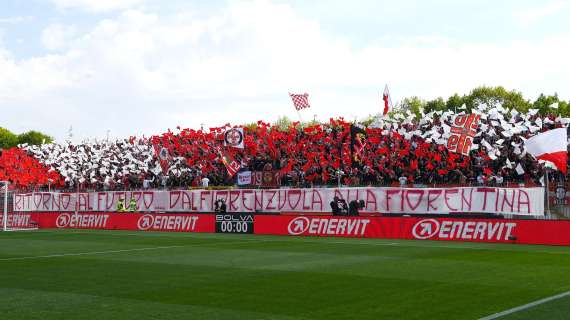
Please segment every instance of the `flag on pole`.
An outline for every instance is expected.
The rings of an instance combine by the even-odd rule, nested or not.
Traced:
[[[152,142],[154,150],[157,156],[163,174],[167,174],[169,168],[171,157],[169,153],[167,148],[159,145],[158,141],[154,140]]]
[[[361,164],[363,160],[364,151],[366,144],[366,131],[362,128],[355,125],[351,124],[350,128],[351,140],[350,144],[351,158],[351,162],[353,167],[357,167],[357,164]]]
[[[231,147],[243,149],[244,147],[244,132],[243,128],[232,128],[225,131],[223,137],[224,135],[224,146],[231,146]]]
[[[308,99],[308,93],[300,94],[295,94],[289,93],[290,96],[293,102],[294,106],[297,111],[299,111],[306,108],[310,108],[310,105]]]
[[[387,84],[386,85],[383,94],[383,100],[384,104],[383,115],[385,115],[393,108],[389,91]]]
[[[560,128],[547,131],[539,134],[525,141],[525,146],[528,152],[538,160],[544,160],[552,163],[562,172],[566,175],[567,173],[567,161],[568,157],[567,150],[567,128]]]
[[[229,175],[232,177],[241,169],[241,164],[237,161],[230,154],[223,152],[218,146],[218,151],[220,158],[222,162],[225,166]]]

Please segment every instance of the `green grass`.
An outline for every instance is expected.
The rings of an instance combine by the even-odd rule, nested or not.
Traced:
[[[106,231],[42,230],[33,232],[0,232],[0,319],[333,319],[475,319],[570,290],[570,247],[554,247],[447,242],[324,238],[294,238],[290,237]],[[568,319],[570,314],[570,298],[565,298],[510,315],[503,319]]]

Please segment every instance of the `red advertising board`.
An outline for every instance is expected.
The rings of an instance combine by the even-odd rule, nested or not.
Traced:
[[[310,216],[254,215],[253,224],[255,234],[274,235],[370,238],[467,241],[555,245],[570,245],[570,221],[486,219],[434,218],[398,217],[356,217]],[[27,225],[31,221],[36,222],[40,228],[63,228],[156,231],[189,232],[203,232],[212,233],[216,232],[216,214],[145,214],[123,213],[51,213],[20,213],[10,219],[15,224]]]
[[[207,232],[211,233],[215,232],[215,219],[214,215],[206,214],[145,214],[123,213],[63,213],[31,213],[31,219],[36,222],[40,228],[62,228],[124,230],[159,231],[184,232]]]
[[[535,244],[564,245],[570,245],[570,221],[519,220],[485,219],[424,218],[376,217],[361,217],[285,216],[255,216],[255,233],[300,236],[322,236],[401,239],[469,241]]]

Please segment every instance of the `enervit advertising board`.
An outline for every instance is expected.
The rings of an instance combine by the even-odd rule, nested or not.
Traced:
[[[63,212],[61,213],[36,213],[32,214],[32,219],[38,223],[41,228],[63,228],[121,230],[160,231],[183,232],[215,232],[215,219],[213,215],[203,214],[204,215],[190,214],[145,214],[123,213],[71,213]]]
[[[40,228],[118,229],[123,230],[225,233],[251,233],[269,235],[337,237],[436,240],[537,244],[558,245],[570,245],[570,221],[486,219],[427,218],[379,217],[290,216],[241,214],[237,215],[219,214],[147,214],[119,213],[63,213],[23,213],[18,216],[18,221],[36,221]]]
[[[487,219],[421,218],[380,217],[334,217],[312,216],[255,216],[255,234],[271,234],[297,236],[315,236],[338,237],[406,239],[427,240],[445,240],[537,244],[570,245],[570,221],[518,220]]]

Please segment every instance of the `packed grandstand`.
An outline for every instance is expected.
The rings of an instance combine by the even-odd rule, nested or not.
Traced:
[[[274,125],[260,121],[253,125],[243,126],[226,125],[214,128],[186,129],[181,128],[151,137],[133,137],[121,140],[74,143],[70,141],[39,145],[23,145],[3,151],[0,160],[0,180],[9,180],[13,187],[27,190],[49,187],[100,190],[114,190],[144,188],[174,188],[206,185],[213,186],[236,185],[236,176],[228,173],[222,160],[231,159],[239,164],[235,171],[275,172],[281,186],[310,187],[342,184],[346,186],[384,186],[398,184],[430,185],[439,184],[541,184],[545,166],[535,160],[526,152],[524,141],[537,133],[567,126],[570,120],[554,113],[540,114],[536,108],[524,114],[498,105],[491,106],[481,104],[470,110],[462,107],[454,111],[437,111],[415,114],[409,111],[393,113],[375,118],[366,124],[349,122],[341,118],[324,123],[293,123]],[[466,155],[448,150],[447,145],[456,115],[472,114],[480,116],[479,125]],[[223,133],[231,127],[243,127],[243,148],[225,148]]]

